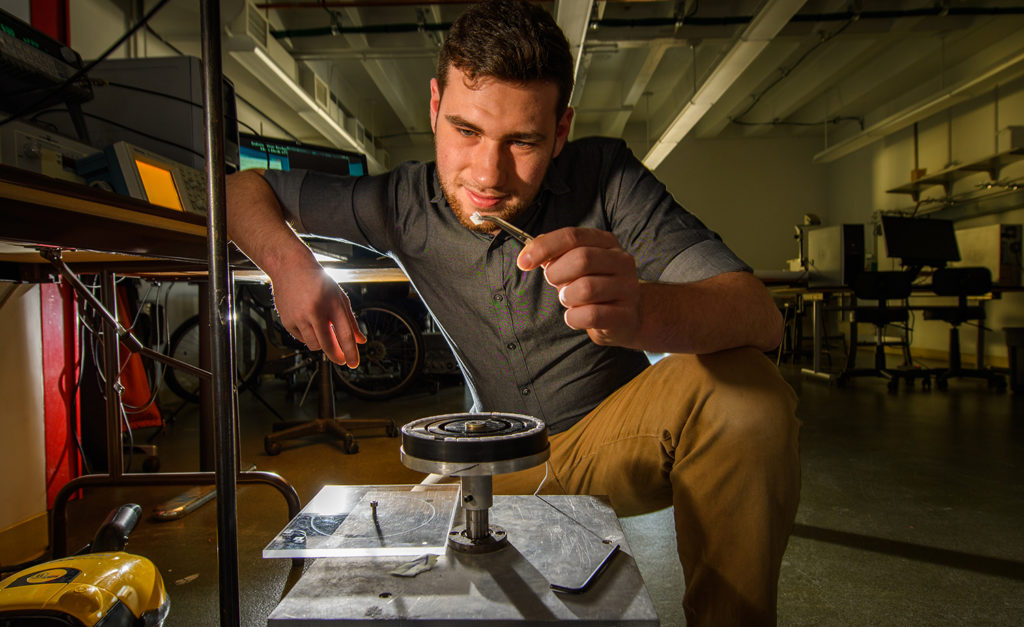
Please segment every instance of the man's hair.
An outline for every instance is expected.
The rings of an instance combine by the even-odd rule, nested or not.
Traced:
[[[455,67],[473,81],[487,77],[509,82],[523,83],[537,80],[553,82],[559,90],[556,117],[560,117],[567,107],[573,87],[574,65],[568,42],[565,36],[550,14],[541,7],[522,0],[487,0],[471,7],[454,22],[439,54],[437,74],[439,89],[442,94],[447,85],[449,67]]]

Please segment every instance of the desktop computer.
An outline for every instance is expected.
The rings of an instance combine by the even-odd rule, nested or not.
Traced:
[[[809,229],[804,232],[806,238],[808,282],[809,287],[840,287],[852,285],[854,277],[865,269],[864,224],[843,224]]]

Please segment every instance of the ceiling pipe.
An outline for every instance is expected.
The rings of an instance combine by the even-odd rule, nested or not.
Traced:
[[[831,22],[856,20],[888,20],[906,18],[962,16],[993,16],[1024,15],[1024,6],[1016,7],[934,7],[919,9],[866,11],[860,12],[798,13],[791,18],[789,22]],[[341,34],[368,34],[431,31],[448,31],[452,23],[397,23],[355,26],[330,26],[302,29],[270,31],[276,39],[327,36]],[[599,28],[631,28],[693,26],[723,26],[749,24],[754,20],[754,16],[692,17],[678,16],[634,19],[606,18],[591,20],[589,26]],[[337,6],[386,6],[390,4],[414,6],[430,5],[436,3],[398,0],[391,0],[383,3],[338,3]],[[284,3],[264,3],[257,8],[308,8],[303,6]],[[468,4],[463,0],[458,0],[449,4]],[[323,8],[323,3],[314,3],[313,6]]]

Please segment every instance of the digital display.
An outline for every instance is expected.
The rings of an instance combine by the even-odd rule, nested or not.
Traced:
[[[168,169],[154,165],[135,157],[134,161],[148,200],[152,204],[180,211],[184,211],[180,198],[171,173]]]
[[[360,176],[367,173],[366,157],[359,153],[314,145],[267,138],[248,134],[240,134],[239,151],[240,169],[264,169],[281,170],[304,169],[349,176]]]

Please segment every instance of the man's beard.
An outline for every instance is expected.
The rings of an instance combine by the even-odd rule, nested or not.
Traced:
[[[463,204],[445,180],[439,177],[443,194],[455,216],[461,225],[470,230],[482,233],[489,233],[495,230],[492,223],[475,224],[471,221],[468,214],[463,211]],[[498,211],[486,210],[487,215],[495,215],[509,222],[521,214],[529,204],[520,201],[508,202],[503,201],[499,206]]]

